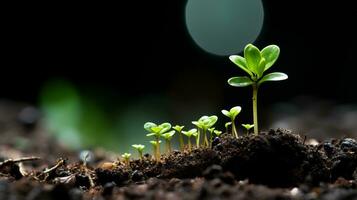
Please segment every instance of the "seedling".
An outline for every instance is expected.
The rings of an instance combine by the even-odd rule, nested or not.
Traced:
[[[222,131],[216,130],[214,130],[214,134],[218,137],[222,134]]]
[[[130,158],[131,154],[129,153],[125,153],[121,155],[124,160],[124,163],[128,166],[129,166]]]
[[[253,110],[254,132],[257,136],[258,132],[258,121],[257,100],[258,90],[261,84],[267,81],[278,81],[285,80],[289,77],[285,74],[280,72],[276,72],[270,73],[264,76],[264,72],[270,68],[274,64],[278,58],[280,53],[280,48],[276,45],[270,45],[264,48],[260,51],[258,48],[251,44],[247,44],[244,50],[244,57],[237,55],[230,55],[229,59],[240,68],[247,73],[251,77],[245,76],[232,77],[227,82],[232,86],[236,87],[240,87],[253,86],[253,99],[252,97],[253,105]]]
[[[173,136],[175,133],[175,132],[173,129],[172,131],[168,131],[170,132],[165,133],[162,135],[165,139],[166,143],[166,152],[169,153],[172,151],[171,146],[171,140]]]
[[[182,134],[182,129],[185,127],[183,126],[176,125],[173,127],[172,128],[177,131],[179,136],[179,140],[180,150],[183,151],[184,147],[184,142]]]
[[[160,158],[160,143],[159,141],[161,136],[165,133],[171,129],[171,124],[166,122],[159,125],[155,125],[157,124],[150,122],[148,122],[144,124],[144,129],[151,133],[145,135],[149,137],[154,136],[157,145],[156,150],[154,154],[155,157],[158,161]]]
[[[228,122],[226,123],[225,124],[226,131],[228,134],[228,128],[232,123],[233,122]]]
[[[143,159],[143,151],[145,147],[145,145],[139,144],[133,144],[132,147],[135,148],[138,152],[138,156],[139,154],[140,159]]]
[[[232,131],[232,132],[237,139],[238,137],[238,133],[236,129],[236,127],[234,121],[236,117],[241,111],[241,107],[240,106],[236,106],[232,108],[229,111],[225,110],[223,110],[221,111],[223,115],[224,115],[230,118],[231,119]]]
[[[161,141],[162,140],[156,141],[157,140],[153,141],[150,141],[150,142],[153,146],[153,154],[155,158],[156,161],[159,161],[160,159],[160,157],[157,157],[161,155],[159,154],[157,154],[158,149],[157,151],[158,147],[159,148]]]
[[[246,131],[247,135],[249,134],[249,130],[254,127],[254,124],[243,124],[241,125],[245,128],[247,132]]]
[[[198,134],[197,129],[192,129],[188,131],[182,131],[182,134],[186,135],[188,138],[188,147],[191,152],[192,147],[191,142],[191,138],[192,136],[196,137],[196,141],[198,140],[197,138]]]
[[[212,141],[213,140],[215,127],[211,127],[213,128],[209,128],[208,130],[210,134],[209,139],[209,145],[207,146],[211,147]]]
[[[192,123],[198,127],[198,140],[196,141],[196,145],[199,146],[200,140],[200,130],[201,128],[203,132],[204,146],[209,146],[209,144],[206,133],[209,128],[210,128],[217,122],[218,118],[217,116],[213,115],[211,116],[203,116],[197,121],[192,121]]]

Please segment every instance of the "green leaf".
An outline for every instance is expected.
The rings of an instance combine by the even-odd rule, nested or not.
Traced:
[[[233,77],[228,80],[228,84],[232,85],[230,86],[239,87],[244,87],[254,84],[254,82],[249,78],[245,76],[243,77]]]
[[[148,131],[148,132],[152,132],[152,127],[156,127],[158,126],[154,123],[150,122],[146,122],[144,125],[144,129]]]
[[[230,109],[231,117],[233,120],[235,119],[237,115],[241,112],[241,107],[240,106],[236,106]]]
[[[163,134],[162,136],[167,140],[171,140],[173,136],[175,133],[175,131],[173,130],[168,132]]]
[[[222,133],[222,131],[216,130],[214,130],[214,133],[217,134],[215,135],[219,137]]]
[[[232,62],[243,70],[251,76],[252,76],[252,72],[248,69],[247,64],[245,58],[242,57],[238,55],[231,55],[229,58]]]
[[[175,125],[174,127],[171,127],[178,132],[181,132],[184,127],[184,126]]]
[[[258,75],[258,79],[263,76],[263,75],[265,68],[266,62],[264,58],[262,58],[259,63],[257,70]]]
[[[229,122],[225,123],[225,128],[229,128],[227,127],[230,126],[232,123],[233,122]]]
[[[166,132],[170,130],[171,128],[171,124],[166,122],[167,123],[163,123],[158,126],[162,128],[160,131],[161,134]]]
[[[261,54],[258,48],[251,44],[247,44],[244,50],[244,57],[245,57],[248,69],[253,72],[257,75],[259,74],[259,70],[258,69],[261,58]]]
[[[156,136],[156,133],[150,133],[145,136],[149,137],[152,136]]]
[[[277,72],[272,72],[274,73],[270,73],[264,76],[258,83],[259,85],[263,83],[263,82],[270,81],[279,81],[288,79],[288,77],[285,73]]]
[[[280,53],[280,48],[276,45],[270,45],[266,47],[261,51],[262,58],[263,57],[265,59],[266,63],[264,71],[268,70],[275,62],[278,58]]]
[[[188,137],[195,136],[196,138],[195,133],[197,134],[197,129],[193,128],[195,129],[192,129],[188,131],[182,131],[182,133]]]
[[[254,127],[254,124],[242,124],[242,125],[245,129],[249,130]]]
[[[192,121],[192,125],[193,124],[199,128],[202,128],[202,124],[198,121]]]
[[[222,112],[221,110],[222,114],[230,118],[231,118],[231,113],[230,112],[226,110],[222,110]]]

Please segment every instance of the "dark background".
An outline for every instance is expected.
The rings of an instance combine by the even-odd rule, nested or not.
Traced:
[[[186,1],[180,0],[163,1],[121,1],[115,4],[97,3],[78,3],[20,4],[4,6],[1,22],[1,63],[0,98],[31,103],[38,106],[40,93],[49,81],[55,79],[68,81],[105,113],[115,112],[120,114],[124,109],[140,108],[149,105],[158,112],[166,112],[160,117],[137,119],[140,126],[147,120],[165,119],[177,123],[187,123],[204,114],[219,114],[221,109],[237,105],[243,105],[244,112],[241,117],[247,122],[251,117],[251,88],[231,88],[226,82],[229,77],[245,74],[232,64],[226,56],[217,56],[201,50],[193,41],[186,28],[184,14]],[[357,71],[356,61],[357,35],[357,10],[352,1],[313,1],[309,0],[289,1],[274,1],[264,0],[264,24],[260,35],[254,44],[260,48],[270,44],[278,44],[281,49],[281,55],[272,70],[288,73],[289,78],[286,82],[265,84],[259,92],[260,110],[264,110],[277,102],[288,102],[298,96],[304,95],[331,100],[339,104],[356,104],[357,98],[355,75]],[[136,106],[138,100],[150,103]],[[151,110],[144,110],[146,114],[150,115]],[[92,119],[94,125],[97,119]],[[117,120],[110,116],[112,121]],[[121,120],[124,124],[129,122]]]
[[[38,92],[44,82],[52,77],[63,77],[79,85],[94,85],[114,92],[119,91],[134,98],[148,92],[166,93],[170,90],[176,93],[186,92],[180,90],[174,91],[170,86],[178,74],[208,71],[218,79],[223,81],[235,74],[241,74],[229,61],[226,57],[215,56],[204,52],[194,44],[185,27],[184,16],[185,1],[124,1],[118,4],[53,4],[45,5],[21,4],[4,7],[5,12],[2,19],[1,32],[2,65],[1,70],[1,97],[36,103]],[[310,1],[306,0],[294,1],[272,1],[264,0],[265,20],[263,30],[255,44],[259,47],[272,43],[278,44],[282,50],[281,56],[275,68],[288,74],[290,80],[276,87],[268,92],[280,99],[288,99],[298,94],[310,94],[340,101],[356,101],[355,82],[356,62],[354,56],[356,52],[356,37],[357,11],[352,1]],[[232,94],[231,89],[225,84],[223,89],[224,97],[228,102]],[[276,100],[269,97],[263,101]]]

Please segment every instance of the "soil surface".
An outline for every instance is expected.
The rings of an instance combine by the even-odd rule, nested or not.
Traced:
[[[6,123],[8,126],[0,126],[3,138],[0,142],[0,199],[27,200],[67,199],[71,200],[102,199],[108,200],[121,199],[240,199],[248,200],[261,199],[321,199],[325,200],[340,199],[357,199],[357,142],[354,138],[331,139],[321,142],[292,133],[286,130],[272,130],[255,135],[242,136],[237,139],[232,137],[230,133],[225,133],[219,138],[213,139],[212,148],[204,148],[182,151],[174,151],[168,155],[163,155],[160,162],[153,161],[151,155],[146,154],[142,160],[131,160],[129,164],[114,159],[111,154],[102,150],[94,150],[85,154],[84,159],[80,159],[77,152],[73,152],[66,150],[48,137],[44,136],[37,123],[26,123],[19,121],[18,116],[14,116],[17,122],[3,122],[0,116],[0,125]],[[21,142],[12,140],[15,134],[24,140]],[[11,132],[13,137],[6,137],[6,132]],[[17,127],[16,131],[10,127]]]

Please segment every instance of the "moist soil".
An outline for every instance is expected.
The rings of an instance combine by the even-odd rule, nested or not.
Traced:
[[[99,149],[93,149],[84,160],[79,159],[81,152],[70,151],[51,138],[42,127],[39,115],[35,108],[6,102],[0,102],[0,200],[41,200],[60,199],[77,200],[158,199],[240,199],[249,200],[262,199],[266,200],[271,199],[282,200],[287,199],[298,200],[302,199],[345,200],[357,199],[357,141],[353,138],[329,139],[321,142],[280,129],[262,132],[258,135],[247,135],[241,136],[237,139],[226,133],[219,138],[214,138],[211,148],[203,148],[180,151],[174,151],[161,157],[161,161],[157,162],[147,153],[142,160],[131,160],[129,165],[117,160],[118,155]]]
[[[285,130],[277,129],[255,135],[242,136],[237,139],[227,133],[213,140],[212,147],[180,151],[174,151],[168,155],[163,155],[160,162],[155,162],[148,153],[140,160],[133,160],[128,164],[112,159],[101,151],[93,150],[92,155],[86,159],[84,163],[78,159],[75,152],[64,151],[63,157],[53,158],[53,154],[49,153],[52,157],[47,158],[43,154],[40,159],[33,157],[12,158],[0,157],[0,199],[18,199],[22,200],[47,199],[68,199],[72,200],[91,199],[254,199],[357,199],[357,141],[351,138],[335,139],[320,142],[297,135]],[[5,152],[20,151],[10,145],[6,146],[2,145],[1,157]],[[37,152],[31,153],[21,155],[37,156]]]

